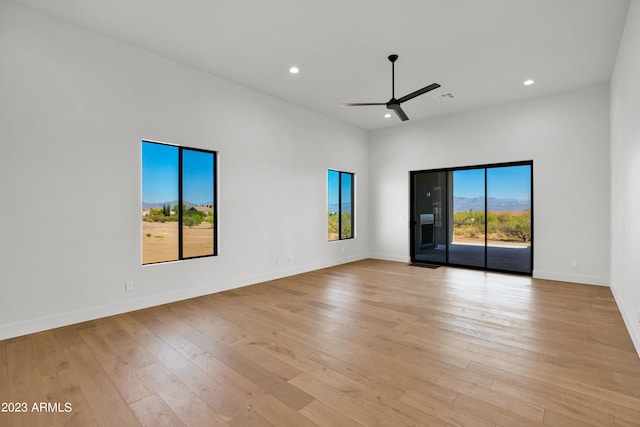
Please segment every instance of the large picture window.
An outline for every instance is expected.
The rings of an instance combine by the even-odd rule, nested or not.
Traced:
[[[354,238],[354,174],[346,172],[332,170],[328,170],[328,240],[331,241]]]
[[[216,152],[152,142],[142,141],[142,264],[149,264],[216,255],[216,183],[215,178]]]

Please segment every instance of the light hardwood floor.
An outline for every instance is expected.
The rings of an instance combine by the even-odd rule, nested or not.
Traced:
[[[435,270],[382,261],[366,260],[261,284],[12,339],[0,341],[0,402],[27,402],[27,413],[0,413],[0,426],[147,426],[174,425],[203,426],[436,426],[440,425],[495,426],[555,425],[560,426],[640,426],[640,364],[609,288],[538,280],[522,277],[441,267]],[[71,412],[34,412],[33,403],[52,402],[52,408]]]

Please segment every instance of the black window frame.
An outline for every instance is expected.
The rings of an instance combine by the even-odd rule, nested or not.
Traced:
[[[338,225],[337,239],[329,240],[327,242],[334,242],[344,240],[355,239],[355,173],[337,170],[335,169],[327,169],[327,186],[330,172],[338,173]],[[350,194],[351,218],[350,222],[351,230],[351,235],[348,237],[342,237],[342,183],[343,175],[349,175],[351,178]]]
[[[217,151],[184,146],[162,142],[147,140],[142,140],[140,144],[154,144],[178,148],[178,157],[177,161],[178,165],[178,198],[177,205],[179,208],[177,213],[178,217],[178,258],[170,260],[142,263],[143,266],[201,258],[213,257],[218,255],[218,220],[218,204],[217,200],[218,196],[217,180],[218,162],[218,155]],[[184,203],[183,196],[183,178],[184,173],[183,166],[183,153],[185,150],[195,152],[207,153],[213,155],[213,172],[212,177],[213,183],[212,212],[213,218],[212,222],[213,236],[213,250],[212,254],[192,256],[184,257],[183,238],[184,216],[182,207]]]

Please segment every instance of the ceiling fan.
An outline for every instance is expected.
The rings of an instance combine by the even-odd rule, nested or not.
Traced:
[[[398,58],[398,55],[392,53],[388,58],[392,65],[392,97],[387,103],[344,103],[340,105],[344,107],[359,106],[369,106],[386,105],[386,108],[394,111],[402,121],[410,120],[401,107],[401,104],[418,96],[438,88],[441,86],[437,83],[433,83],[421,89],[415,91],[398,99],[395,98],[395,71],[394,66],[395,62]]]

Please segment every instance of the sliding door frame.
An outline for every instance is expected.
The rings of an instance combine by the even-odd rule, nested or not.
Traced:
[[[459,267],[487,271],[492,271],[531,276],[533,272],[534,262],[534,199],[533,160],[520,161],[455,167],[409,171],[410,204],[409,223],[410,263],[421,264],[430,264]],[[515,166],[530,166],[530,206],[531,216],[530,225],[531,229],[530,244],[530,272],[523,272],[491,268],[487,267],[488,263],[487,255],[488,229],[488,220],[487,173],[488,169]],[[484,238],[485,242],[484,249],[484,267],[449,263],[450,222],[453,216],[448,210],[453,207],[449,205],[449,189],[452,184],[449,179],[455,171],[467,170],[484,169]],[[415,190],[415,181],[416,175],[427,173],[437,173],[446,172],[445,186],[446,214],[442,216],[445,222],[446,238],[445,262],[433,261],[416,260],[416,250],[415,229],[418,224],[418,219],[416,215]]]

